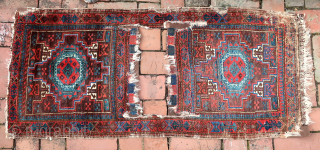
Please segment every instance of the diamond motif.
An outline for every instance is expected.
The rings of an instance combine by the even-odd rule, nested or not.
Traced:
[[[36,69],[31,68],[29,71],[32,75],[36,73],[39,76],[39,71],[43,71],[40,75],[45,75],[48,77],[43,79],[47,85],[54,97],[55,98],[49,99],[58,103],[57,110],[73,110],[77,109],[79,110],[83,110],[81,106],[76,106],[78,102],[82,100],[86,94],[84,91],[84,87],[89,86],[93,86],[91,83],[97,80],[102,80],[101,71],[107,72],[104,67],[96,67],[101,66],[103,62],[97,62],[96,60],[88,59],[92,56],[87,56],[88,52],[88,48],[80,41],[78,41],[78,35],[65,35],[62,41],[58,43],[54,50],[51,51],[51,57],[48,57],[46,61],[41,64],[35,64]],[[94,104],[89,103],[88,108],[86,105],[86,110],[91,110],[91,105],[96,107],[91,111],[101,111],[102,105],[100,104]],[[100,71],[99,74],[95,72],[93,69]],[[50,102],[50,106],[54,103]],[[46,85],[40,85],[44,87]],[[97,86],[96,84],[93,85]]]
[[[64,67],[63,71],[64,75],[66,75],[67,78],[69,78],[74,71],[74,70],[69,63]]]
[[[207,78],[217,85],[217,91],[219,91],[222,96],[221,99],[228,100],[228,103],[219,103],[224,104],[224,108],[217,109],[222,111],[227,109],[228,110],[232,108],[244,108],[243,100],[248,98],[255,94],[255,90],[253,86],[260,82],[270,78],[269,74],[275,73],[276,70],[269,67],[267,63],[263,63],[257,59],[254,54],[255,52],[251,49],[243,41],[242,43],[239,34],[224,34],[225,41],[221,42],[216,51],[218,55],[212,57],[206,61],[200,63],[200,65],[195,67],[196,74],[200,74],[202,78]],[[214,102],[210,100],[210,103],[206,104],[203,101],[203,105],[213,107],[215,107]],[[274,88],[270,86],[270,88],[265,90],[264,95],[265,97],[268,91],[272,91]],[[203,33],[199,33],[200,36]],[[268,69],[264,69],[265,66]],[[269,87],[265,85],[265,88]]]
[[[236,76],[240,70],[238,64],[237,66],[236,62],[232,62],[234,63],[231,65],[229,69],[233,76],[233,77],[237,77]]]
[[[117,73],[117,77],[120,79],[123,77],[124,73],[124,66],[120,63],[117,67],[117,71],[116,69]]]

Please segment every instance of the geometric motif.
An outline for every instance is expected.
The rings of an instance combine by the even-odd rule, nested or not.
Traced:
[[[185,64],[183,69],[181,69],[182,77],[183,81],[180,85],[183,87],[187,86],[180,98],[182,98],[186,107],[185,107],[184,111],[196,112],[214,112],[239,111],[254,112],[257,110],[272,111],[271,102],[272,99],[275,106],[279,103],[275,94],[271,95],[266,92],[263,94],[254,87],[258,84],[267,91],[274,93],[277,85],[275,84],[277,75],[276,72],[277,67],[272,67],[268,61],[274,61],[276,57],[274,52],[267,53],[261,59],[254,54],[262,47],[267,47],[270,39],[265,39],[261,41],[257,41],[257,46],[254,47],[250,46],[247,38],[241,38],[244,36],[238,32],[234,33],[230,31],[225,33],[220,31],[215,33],[213,30],[198,28],[194,28],[190,40],[193,41],[193,46],[196,53],[194,56],[190,55],[192,52],[183,46],[176,51],[181,54],[181,64]],[[180,38],[179,45],[185,45],[189,37],[185,32],[191,32],[189,31],[181,31],[182,36],[176,36]],[[212,35],[212,34],[221,36],[213,44],[209,37],[201,36],[204,35]],[[195,75],[192,75],[191,70],[193,70],[192,63],[190,67],[189,59],[194,60],[195,63],[194,70]],[[195,92],[190,91],[194,85],[192,84],[196,80],[196,85]],[[197,102],[195,102],[195,106],[190,105],[192,99],[196,99],[197,96]],[[268,35],[269,33],[262,32],[257,35]],[[197,76],[193,81],[190,76]],[[268,82],[272,79],[276,79],[273,83]],[[198,48],[203,46],[203,43],[206,48]],[[179,64],[176,68],[180,71]],[[207,91],[201,93],[197,91]],[[221,96],[217,97],[218,92]],[[189,89],[187,85],[192,86]],[[255,104],[255,107],[250,106]],[[209,46],[211,50],[209,53]],[[202,83],[208,83],[205,85]],[[251,34],[247,32],[246,34]]]
[[[227,132],[226,136],[217,135],[217,137],[224,137],[235,136],[242,137],[241,132],[255,137],[255,134],[265,132],[283,135],[287,132],[296,132],[293,125],[302,124],[297,119],[300,115],[298,111],[300,104],[299,94],[297,94],[299,73],[298,69],[298,64],[295,59],[298,54],[293,45],[300,42],[294,35],[298,30],[293,27],[282,24],[278,26],[271,25],[265,26],[264,17],[260,16],[254,19],[249,15],[246,19],[247,23],[241,24],[241,20],[242,16],[236,13],[240,9],[235,9],[235,12],[230,11],[224,16],[216,13],[205,13],[204,18],[209,24],[205,26],[194,26],[191,28],[177,30],[173,28],[168,29],[168,34],[167,39],[174,39],[172,43],[168,43],[168,56],[174,59],[174,64],[170,65],[170,71],[171,81],[169,87],[168,101],[170,109],[174,110],[173,115],[187,117],[200,119],[210,120],[210,131],[216,133],[222,133]],[[284,38],[289,35],[294,38]],[[290,42],[290,47],[284,44]],[[240,25],[234,25],[237,21]],[[286,104],[291,102],[291,106]],[[271,136],[267,133],[266,137]],[[263,20],[254,20],[259,18]]]
[[[304,117],[301,87],[301,70],[303,63],[302,52],[305,39],[303,25],[300,17],[290,15],[234,8],[229,8],[226,14],[220,14],[212,9],[201,8],[201,10],[185,9],[159,12],[151,10],[65,10],[36,10],[22,14],[16,13],[15,30],[12,47],[12,58],[10,66],[10,79],[8,99],[8,132],[10,137],[77,137],[127,137],[132,135],[160,136],[192,136],[222,138],[253,138],[277,136],[284,137],[289,132],[298,132],[296,127],[301,126]],[[171,28],[167,29],[167,56],[170,62],[166,88],[168,109],[167,117],[144,116],[137,111],[141,108],[138,96],[137,78],[139,70],[139,51],[137,46],[140,35],[134,24],[155,28],[163,28],[166,21],[198,22],[207,22],[205,26],[194,26],[182,29]]]
[[[10,88],[12,92],[9,96],[11,102],[15,101],[19,103],[10,103],[9,106],[11,111],[8,118],[9,128],[13,128],[18,127],[18,133],[14,136],[32,136],[41,137],[45,135],[34,135],[36,133],[42,132],[40,128],[45,128],[51,132],[54,132],[56,128],[62,129],[67,127],[71,131],[94,135],[102,133],[105,128],[97,126],[104,126],[110,119],[121,119],[126,112],[134,115],[138,115],[135,109],[130,110],[129,106],[135,106],[135,102],[128,102],[129,97],[134,97],[136,83],[130,83],[128,73],[130,65],[133,61],[134,50],[129,52],[129,48],[136,45],[137,28],[131,28],[124,29],[114,26],[91,24],[76,24],[72,23],[79,20],[79,14],[72,14],[59,16],[62,22],[57,24],[55,23],[35,23],[27,24],[28,21],[35,21],[33,18],[40,15],[35,15],[29,20],[23,18],[28,16],[19,16],[16,23],[17,29],[15,35],[15,45],[13,48],[13,53]],[[128,81],[132,90],[128,91],[127,85]],[[68,131],[61,131],[62,135],[58,136],[64,136]],[[57,21],[60,19],[57,18],[51,21]],[[26,135],[31,132],[33,135]]]
[[[41,96],[45,98],[45,94],[52,94],[53,101],[46,102],[52,104],[58,104],[56,109],[60,112],[59,110],[76,110],[81,112],[81,108],[77,110],[76,105],[81,105],[82,98],[87,98],[88,94],[85,92],[85,87],[89,87],[93,83],[95,86],[96,81],[102,80],[102,77],[109,75],[110,66],[103,66],[103,62],[94,60],[91,55],[87,55],[90,48],[84,46],[82,42],[78,41],[78,34],[64,34],[61,40],[55,48],[50,51],[50,58],[49,55],[46,59],[46,61],[36,60],[32,67],[29,67],[28,75],[30,79],[31,83],[37,81],[41,81],[42,86],[50,87],[48,88],[51,89]],[[89,107],[84,109],[87,111],[92,110],[90,111],[102,110],[104,103],[98,102],[100,109],[95,109],[91,108],[96,104],[87,103]],[[93,90],[89,91],[92,96]],[[41,105],[37,101],[36,105]],[[39,110],[38,113],[44,112]]]
[[[259,82],[264,83],[264,81],[270,80],[271,76],[276,77],[275,70],[277,68],[270,68],[267,64],[263,64],[263,61],[257,60],[254,56],[253,50],[259,48],[257,47],[252,49],[245,44],[246,42],[241,41],[239,34],[235,34],[227,33],[229,34],[224,34],[221,40],[226,39],[226,41],[222,41],[218,47],[215,51],[216,54],[205,61],[198,61],[200,65],[195,66],[195,70],[196,74],[199,74],[200,78],[207,78],[210,83],[217,85],[217,87],[212,89],[213,91],[222,93],[222,99],[228,101],[226,106],[227,110],[229,109],[242,109],[244,105],[242,101],[246,101],[252,97],[255,92],[252,86],[257,84]],[[260,73],[260,68],[266,69],[264,74]],[[206,68],[212,64],[211,70]],[[264,47],[268,43],[262,42]],[[205,67],[206,72],[201,71]],[[269,56],[274,56],[271,52]],[[265,95],[264,99],[268,99]]]

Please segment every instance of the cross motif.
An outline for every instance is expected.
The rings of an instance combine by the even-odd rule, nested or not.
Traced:
[[[50,102],[46,103],[45,104],[45,110],[50,110],[50,105],[49,107],[50,103]]]
[[[91,110],[91,103],[85,103],[86,108],[84,109],[87,110]]]

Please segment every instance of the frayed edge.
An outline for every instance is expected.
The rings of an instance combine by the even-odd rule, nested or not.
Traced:
[[[301,136],[300,132],[286,132],[283,136],[283,138],[293,137],[297,136]]]
[[[295,128],[293,132],[285,132],[282,136],[282,138],[294,137],[301,136],[300,131],[301,133],[301,126],[298,124],[296,124],[294,128]]]
[[[169,106],[172,105],[170,99],[171,95],[174,95],[173,86],[172,88],[171,81],[171,77],[172,73],[170,72],[176,72],[171,70],[176,68],[176,62],[175,55],[171,56],[168,53],[168,41],[165,46],[166,46],[167,51],[166,52],[165,58],[164,58],[168,63],[165,67],[166,70],[168,75],[166,79],[166,84],[165,82],[167,89],[168,87],[168,95],[166,97],[167,105],[169,110],[173,110],[173,112],[177,113],[177,106]],[[166,40],[168,37],[168,32],[165,36]],[[175,42],[175,34],[177,33],[174,33],[174,39],[173,41]],[[164,26],[166,26],[167,21],[166,23],[165,21]],[[174,43],[173,43],[174,46],[176,44]]]
[[[141,34],[137,35],[137,44],[134,46],[135,52],[132,57],[132,61],[130,63],[130,71],[128,75],[129,77],[129,83],[135,83],[136,85],[134,89],[134,96],[133,100],[135,104],[136,103],[140,102],[140,100],[138,96],[138,92],[140,91],[139,79],[139,75],[137,73],[136,75],[135,68],[135,63],[139,62],[141,60],[140,56],[141,52],[139,49],[139,42],[140,44],[139,40],[141,35],[139,35]]]
[[[141,52],[139,49],[139,47],[141,35],[139,32],[138,27],[140,27],[141,26],[136,24],[134,25],[130,25],[137,27],[136,36],[136,42],[134,48],[135,53],[128,55],[133,55],[129,57],[130,62],[130,66],[129,70],[130,70],[127,75],[128,75],[128,84],[133,83],[135,84],[134,89],[133,102],[131,103],[127,103],[128,106],[130,106],[130,104],[135,104],[135,106],[134,106],[139,116],[143,113],[143,109],[141,106],[140,102],[141,102],[138,94],[140,90],[140,86],[139,75],[136,70],[135,68],[137,67],[136,64],[137,63],[141,60],[140,56]],[[129,110],[124,113],[123,117],[127,119],[136,118],[129,115],[130,114]]]
[[[180,21],[165,21],[163,25],[164,28],[168,28],[168,25],[166,24],[171,23],[178,23],[185,24],[189,24],[189,27],[185,27],[187,28],[177,30],[177,31],[186,29],[191,28],[195,26],[201,27],[206,26],[207,26],[207,22],[205,21],[184,21],[186,22]]]
[[[281,133],[280,132],[276,133],[271,133],[271,134],[267,132],[253,134],[245,135],[239,136],[241,135],[235,136],[231,136],[233,135],[228,134],[228,132],[223,132],[222,138],[221,135],[213,135],[208,133],[208,135],[201,135],[203,136],[197,135],[189,135],[185,133],[183,134],[176,134],[172,135],[172,134],[169,135],[165,133],[159,133],[152,135],[151,135],[147,133],[136,134],[124,135],[109,135],[97,136],[85,135],[70,134],[62,136],[54,136],[44,135],[43,137],[33,136],[16,136],[16,138],[31,139],[47,139],[49,140],[61,138],[76,139],[106,139],[125,138],[161,138],[176,137],[190,139],[229,139],[234,140],[238,139],[247,140],[264,139],[271,138],[285,138],[291,136],[299,136],[299,133],[295,132],[291,132]]]
[[[8,74],[8,87],[6,87],[7,89],[7,94],[5,100],[6,98],[5,115],[5,129],[6,127],[5,131],[6,137],[8,139],[13,139],[17,136],[13,133],[9,133],[8,124],[9,111],[8,104],[8,97],[10,93],[9,91],[11,75],[10,68],[10,66],[12,62],[12,44],[10,47],[11,52],[10,54],[10,58],[6,60],[7,66],[5,66],[9,69]],[[15,28],[13,27],[17,24],[15,16],[19,15],[19,13],[16,9],[15,15],[11,18],[13,18],[14,22],[11,26],[11,43],[14,43]]]
[[[8,71],[8,87],[6,87],[7,89],[7,94],[5,98],[6,103],[5,104],[5,125],[6,131],[5,129],[6,137],[6,138],[10,138],[7,136],[9,136],[8,127],[8,116],[9,118],[8,112],[9,114],[8,101],[9,90],[10,78],[10,71]],[[12,60],[12,53],[10,53],[10,58],[5,61],[6,63],[6,68],[10,69],[10,65]]]
[[[135,104],[135,108],[137,111],[138,113],[139,111],[138,116],[133,116],[135,117],[131,116],[130,117],[130,112],[128,111],[123,114],[123,117],[127,119],[135,119],[143,117],[142,113],[143,115],[143,106],[142,108],[140,104]],[[130,103],[127,103],[127,105],[130,105]]]
[[[314,69],[312,55],[310,44],[310,32],[308,28],[307,30],[306,23],[303,17],[298,16],[299,38],[301,39],[299,42],[299,50],[298,54],[299,54],[300,71],[299,75],[300,79],[299,78],[301,89],[300,87],[301,95],[301,107],[302,115],[303,115],[301,119],[302,124],[306,125],[310,125],[312,122],[308,114],[312,111],[311,110],[312,105],[310,96],[307,94],[307,90],[312,84],[312,82],[314,78],[314,74],[312,70]]]
[[[93,4],[98,2],[100,0],[84,0],[85,3],[89,4]]]
[[[22,11],[18,14],[21,16],[25,15],[29,13],[34,13],[38,11],[44,10],[43,14],[45,14],[52,11],[58,10],[62,12],[69,13],[73,12],[74,13],[85,13],[89,10],[105,12],[120,11],[129,11],[137,13],[137,14],[142,13],[146,13],[150,11],[154,11],[156,13],[182,13],[191,11],[194,12],[200,12],[204,13],[213,11],[219,13],[220,15],[224,15],[228,13],[229,10],[240,9],[237,7],[215,7],[209,6],[211,7],[178,7],[170,8],[172,7],[164,8],[155,8],[137,9],[139,8],[133,9],[111,9],[91,8],[74,8],[70,9],[60,8],[44,8],[26,7],[26,11]],[[265,10],[253,8],[243,8],[240,10],[244,11],[253,12],[259,13],[265,15],[289,15],[293,16],[296,14],[293,12],[282,12],[269,10]]]
[[[165,116],[154,114],[143,115],[141,114],[135,117],[131,117],[128,113],[126,113],[122,116],[126,117],[125,116],[129,119],[149,119],[153,117],[153,116],[157,116],[155,117],[162,119],[168,117],[166,116]]]
[[[191,113],[187,111],[182,111],[178,114],[181,115],[178,117],[200,117],[200,115],[197,115],[193,113]]]
[[[171,56],[167,55],[166,54],[165,59],[168,63],[168,65],[165,65],[165,69],[167,70],[168,77],[167,75],[166,81],[166,85],[168,88],[167,104],[170,105],[171,105],[170,96],[173,95],[173,89],[171,83],[171,68],[169,67],[174,66],[175,66],[175,60],[174,56]],[[170,106],[169,108],[171,108]]]

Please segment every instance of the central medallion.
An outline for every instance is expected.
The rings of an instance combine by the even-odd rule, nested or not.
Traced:
[[[246,67],[244,62],[241,57],[233,56],[229,56],[226,61],[225,61],[223,65],[224,70],[224,77],[228,79],[229,83],[238,83],[242,81],[242,80],[245,76],[246,75],[245,68]]]
[[[59,69],[57,76],[58,74],[58,77],[63,84],[71,85],[72,84],[79,78],[80,74],[80,65],[78,61],[74,58],[72,58],[66,57],[58,66],[58,71]],[[61,71],[62,69],[62,73]]]
[[[224,53],[223,52],[217,60],[217,67],[218,65],[217,76],[218,80],[222,83],[221,87],[225,87],[226,94],[230,95],[232,97],[238,97],[243,94],[242,90],[243,91],[245,87],[248,83],[254,76],[253,72],[254,72],[253,68],[254,68],[253,64],[249,61],[247,57],[248,57],[244,52],[242,47],[236,42],[234,43],[229,43],[228,46],[223,49]]]
[[[77,105],[83,106],[82,101],[87,100],[103,100],[109,97],[107,89],[108,89],[108,83],[110,72],[109,66],[105,65],[104,58],[95,56],[89,52],[89,48],[82,41],[78,39],[78,34],[65,34],[60,42],[56,45],[54,49],[50,50],[50,57],[47,57],[45,61],[35,63],[34,66],[29,69],[29,74],[34,76],[34,80],[42,80],[41,88],[47,88],[47,93],[41,92],[43,93],[52,96],[52,100],[51,104],[58,104],[57,110],[69,110],[84,109],[81,107],[77,107]],[[91,109],[91,111],[101,111],[101,109]],[[32,79],[27,82],[31,83]],[[99,105],[102,106],[99,101]]]
[[[57,86],[59,90],[59,95],[73,95],[74,91],[79,87],[86,78],[87,66],[87,62],[80,55],[77,51],[76,48],[65,48],[63,52],[49,65],[49,68],[53,74],[49,76],[49,77]]]
[[[197,94],[204,94],[208,93],[209,97],[211,96],[210,100],[203,96],[204,100],[202,106],[208,106],[208,111],[219,111],[223,111],[223,109],[217,110],[212,107],[208,105],[219,102],[224,103],[228,110],[249,109],[251,110],[256,108],[246,107],[248,101],[259,99],[269,99],[269,93],[277,93],[272,91],[276,85],[272,86],[268,86],[276,81],[274,77],[278,71],[272,67],[275,60],[268,60],[268,58],[275,58],[275,52],[268,53],[267,58],[261,51],[269,46],[251,46],[244,38],[242,42],[241,35],[228,33],[229,34],[224,34],[224,37],[216,47],[210,46],[205,56],[212,56],[202,60],[198,57],[194,58],[201,63],[195,65],[195,70],[196,76],[200,76],[200,81],[197,77],[196,89],[197,87]],[[268,103],[264,102],[265,106]],[[208,90],[202,90],[206,88]],[[211,53],[214,52],[214,55]],[[207,102],[211,103],[206,104]]]

